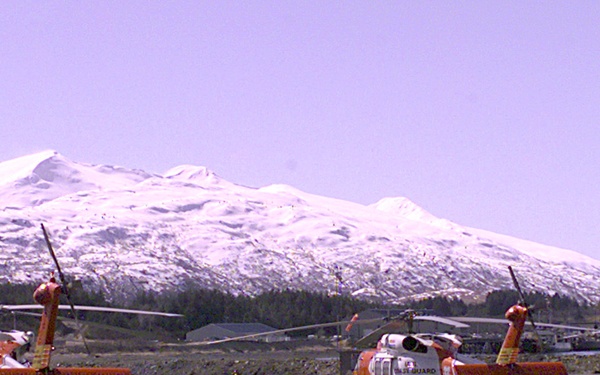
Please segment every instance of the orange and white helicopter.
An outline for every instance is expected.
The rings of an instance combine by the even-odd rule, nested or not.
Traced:
[[[12,330],[13,331],[0,332],[0,354],[2,362],[0,364],[0,369],[5,368],[19,368],[26,367],[23,357],[30,347],[34,336],[33,332],[27,332]]]
[[[530,309],[524,301],[524,296],[518,284],[511,267],[509,267],[510,273],[521,299],[519,303],[509,308],[505,315],[510,324],[495,364],[487,364],[479,362],[459,354],[458,350],[462,344],[462,340],[456,335],[442,334],[410,334],[405,335],[393,333],[384,334],[379,340],[376,348],[364,351],[360,354],[352,375],[387,375],[410,374],[453,375],[517,375],[536,374],[559,375],[568,374],[562,362],[517,362],[520,341],[528,317],[535,330],[535,324],[531,318]]]
[[[16,311],[26,309],[39,308],[43,309],[35,346],[34,358],[31,364],[24,360],[23,356],[31,344],[34,336],[32,332],[12,331],[0,332],[0,375],[92,375],[128,375],[132,372],[126,368],[50,368],[57,318],[60,309],[71,309],[76,318],[75,307],[69,297],[67,285],[49,240],[46,230],[42,224],[44,235],[61,280],[62,285],[58,283],[53,273],[48,281],[41,284],[34,292],[33,298],[40,305],[6,305],[0,306],[1,310]],[[172,317],[182,317],[178,314],[124,309],[108,308],[89,306],[76,306],[80,310],[118,312],[156,315]],[[59,305],[59,299],[61,292],[66,295],[70,306]],[[88,354],[89,349],[84,341]],[[21,313],[29,315],[32,313]]]

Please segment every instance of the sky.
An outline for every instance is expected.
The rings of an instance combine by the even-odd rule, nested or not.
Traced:
[[[252,187],[286,183],[306,192],[368,205],[386,197],[406,197],[435,215],[465,225],[572,250],[600,259],[600,44],[600,2],[463,1],[459,2],[409,1],[380,2],[360,1],[168,1],[45,2],[8,0],[0,3],[0,162],[52,148],[71,160],[84,163],[118,165],[161,174],[181,164],[204,165],[228,181]]]

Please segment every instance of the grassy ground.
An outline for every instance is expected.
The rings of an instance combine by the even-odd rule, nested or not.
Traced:
[[[324,341],[299,341],[269,344],[261,343],[228,343],[210,347],[184,344],[174,344],[170,345],[119,340],[104,342],[88,342],[94,354],[90,356],[82,352],[82,344],[56,345],[59,349],[53,355],[53,366],[112,367],[129,367],[134,375],[223,375],[227,374],[250,375],[339,375],[338,344]],[[570,374],[589,374],[600,373],[600,354],[592,355],[524,355],[519,358],[523,361],[562,361]],[[491,364],[495,359],[494,355],[480,358]]]

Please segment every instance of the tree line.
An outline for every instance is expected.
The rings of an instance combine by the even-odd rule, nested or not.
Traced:
[[[467,304],[458,298],[434,297],[399,305],[392,305],[363,301],[347,295],[328,295],[324,293],[295,290],[273,290],[254,296],[234,295],[224,291],[187,286],[181,290],[156,294],[144,292],[129,300],[126,306],[111,306],[103,293],[76,288],[71,289],[71,299],[75,304],[82,305],[105,306],[178,313],[183,314],[185,318],[169,318],[128,314],[77,312],[79,319],[135,330],[160,333],[180,339],[189,331],[211,323],[252,323],[259,322],[279,329],[346,320],[355,313],[373,308],[426,310],[432,314],[443,316],[466,316],[501,317],[507,309],[519,300],[518,293],[510,290],[499,290],[488,293],[484,302],[477,304]],[[574,299],[557,294],[551,295],[536,292],[525,295],[528,304],[535,306],[534,315],[540,321],[558,323],[570,323],[582,320],[600,307],[587,304],[581,304]],[[0,286],[0,294],[3,304],[32,304],[32,291],[37,285],[24,285],[6,284]],[[31,326],[31,330],[37,329],[39,318],[18,316],[19,325]],[[0,314],[0,329],[12,329],[13,317],[9,314]],[[330,328],[326,332],[333,335],[337,328]]]

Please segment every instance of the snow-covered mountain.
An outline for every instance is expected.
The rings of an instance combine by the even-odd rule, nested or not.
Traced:
[[[343,281],[342,292],[365,298],[393,301],[437,295],[456,296],[469,300],[481,298],[490,290],[513,287],[506,266],[514,266],[525,289],[573,296],[581,300],[600,301],[600,262],[578,253],[463,226],[434,216],[406,198],[385,198],[370,206],[309,194],[285,185],[249,188],[226,181],[206,168],[186,165],[174,168],[161,176],[121,167],[92,165],[73,162],[52,150],[0,163],[0,282],[41,282],[54,267],[46,249],[40,225],[45,223],[65,274],[80,279],[87,288],[100,288],[117,299],[140,290],[162,290],[179,287],[188,283],[240,293],[252,294],[271,289],[288,288],[333,292],[337,286],[339,273]]]

